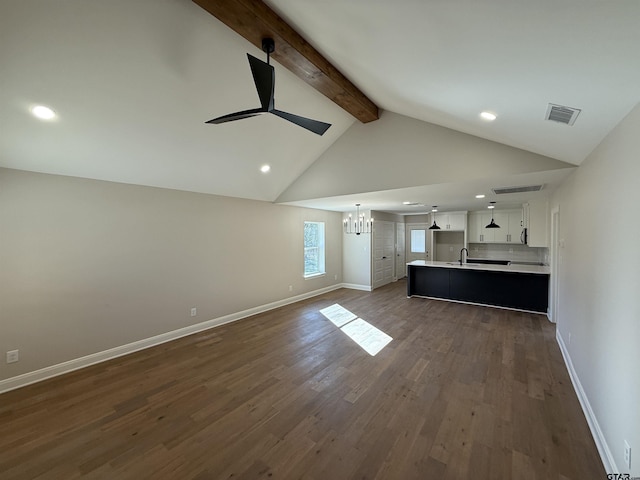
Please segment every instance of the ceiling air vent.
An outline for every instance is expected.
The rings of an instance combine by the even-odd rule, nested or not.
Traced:
[[[515,187],[503,187],[493,188],[492,190],[496,195],[504,194],[519,193],[532,192],[536,192],[541,190],[545,186],[541,184],[542,185],[535,185]]]
[[[581,110],[574,108],[560,105],[552,104],[548,104],[545,119],[560,123],[566,124],[572,126],[574,123]]]

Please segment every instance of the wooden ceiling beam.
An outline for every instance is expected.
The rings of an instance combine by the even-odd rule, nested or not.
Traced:
[[[192,0],[197,4],[257,47],[262,49],[262,38],[271,37],[275,40],[276,50],[271,56],[281,64],[363,123],[371,122],[379,118],[378,107],[334,66],[309,44],[301,36],[270,8],[260,0]]]

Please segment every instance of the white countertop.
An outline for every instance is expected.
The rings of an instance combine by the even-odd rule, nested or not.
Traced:
[[[433,267],[450,268],[470,270],[496,271],[505,272],[523,273],[544,274],[550,274],[550,266],[530,265],[502,265],[465,263],[461,265],[457,262],[430,261],[416,260],[406,264],[412,266]]]

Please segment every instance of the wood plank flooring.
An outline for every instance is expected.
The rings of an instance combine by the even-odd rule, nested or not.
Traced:
[[[606,476],[555,340],[555,328],[544,316],[416,298],[407,299],[403,280],[371,292],[340,290],[56,378],[0,395],[0,477],[4,479],[318,479],[346,479],[603,480]],[[394,338],[392,342],[373,358],[318,312],[336,302]]]

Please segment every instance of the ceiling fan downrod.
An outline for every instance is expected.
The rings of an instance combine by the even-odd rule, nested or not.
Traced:
[[[270,64],[270,54],[274,52],[275,50],[275,43],[273,39],[271,38],[263,38],[262,41],[262,49],[267,55],[267,64]]]

